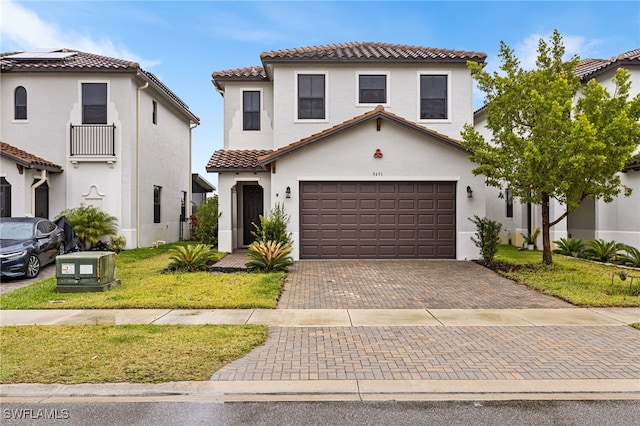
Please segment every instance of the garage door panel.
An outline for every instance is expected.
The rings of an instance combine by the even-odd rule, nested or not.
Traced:
[[[301,258],[455,258],[455,183],[451,182],[300,182],[300,212]]]

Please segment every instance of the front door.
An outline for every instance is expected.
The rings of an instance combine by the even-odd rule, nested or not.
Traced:
[[[43,184],[36,188],[35,193],[35,217],[49,218],[49,187],[47,182],[43,183]],[[36,180],[34,183],[38,182]]]
[[[255,239],[251,233],[255,229],[252,223],[259,225],[260,221],[259,217],[263,214],[263,188],[258,185],[243,185],[243,244],[246,246],[250,245]]]

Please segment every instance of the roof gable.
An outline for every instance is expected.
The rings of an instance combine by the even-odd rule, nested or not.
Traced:
[[[373,120],[381,120],[385,119],[396,123],[423,136],[427,136],[437,141],[446,145],[465,152],[468,152],[458,141],[447,136],[426,128],[403,118],[385,110],[383,106],[379,105],[376,108],[361,115],[346,121],[293,143],[274,151],[265,154],[259,157],[257,163],[258,166],[265,166],[286,155],[313,144],[320,142],[337,134],[351,128]]]
[[[621,54],[616,57],[613,57],[607,60],[603,59],[587,59],[580,61],[576,67],[575,72],[583,81],[591,79],[604,72],[623,66],[640,66],[640,49],[636,49]]]

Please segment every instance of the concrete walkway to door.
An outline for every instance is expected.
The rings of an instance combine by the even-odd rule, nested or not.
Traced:
[[[296,263],[287,276],[282,296],[278,304],[278,309],[512,309],[535,308],[570,308],[573,306],[556,298],[541,294],[523,285],[516,284],[473,262],[436,260],[303,260]]]

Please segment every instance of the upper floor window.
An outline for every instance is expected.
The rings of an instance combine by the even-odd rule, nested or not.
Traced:
[[[447,93],[447,75],[420,75],[420,119],[447,119],[448,104]]]
[[[82,124],[107,124],[107,83],[82,83]]]
[[[260,91],[243,91],[243,130],[260,130]]]
[[[157,125],[157,118],[158,106],[156,101],[154,99],[152,102],[152,123]]]
[[[154,223],[161,223],[161,193],[162,187],[158,186],[154,186],[153,202],[154,212],[153,210],[154,219]]]
[[[359,77],[359,103],[363,104],[367,103],[386,104],[387,100],[387,75],[369,75],[361,74]]]
[[[298,74],[298,119],[325,119],[325,75],[321,74]]]
[[[15,89],[14,98],[14,120],[27,120],[27,92],[25,88],[20,86]]]

